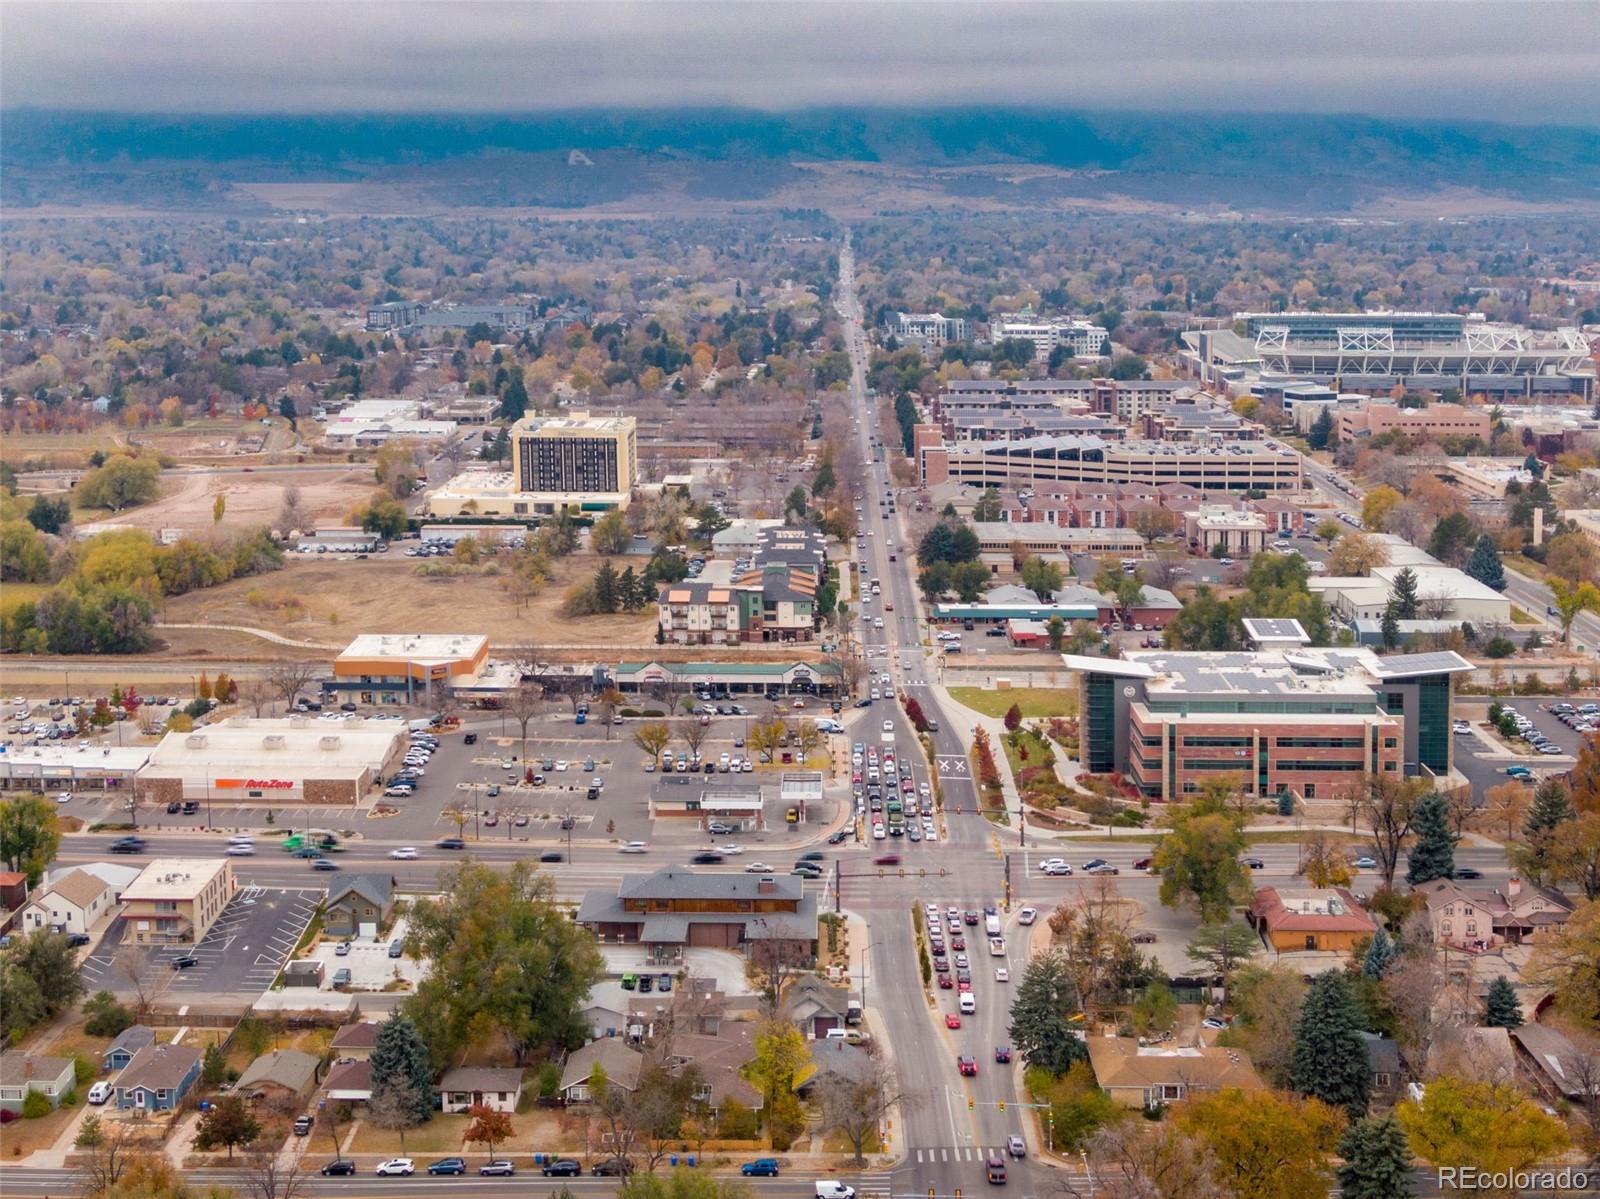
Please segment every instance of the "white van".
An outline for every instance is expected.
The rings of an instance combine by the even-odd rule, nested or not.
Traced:
[[[815,1193],[816,1199],[855,1199],[855,1188],[834,1180],[816,1180],[815,1185]]]
[[[103,1105],[109,1100],[113,1092],[112,1084],[108,1081],[103,1080],[95,1083],[90,1089],[87,1095],[87,1102],[92,1105]]]
[[[974,1014],[976,1011],[976,1004],[975,997],[972,992],[961,992],[959,999],[959,1009],[962,1014]]]

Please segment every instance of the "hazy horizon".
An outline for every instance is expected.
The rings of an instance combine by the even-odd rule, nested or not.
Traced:
[[[497,2],[309,5],[273,0],[237,3],[43,3],[15,0],[0,9],[0,104],[7,108],[170,115],[334,115],[533,116],[558,112],[723,109],[769,113],[995,106],[1111,112],[1360,116],[1399,121],[1476,121],[1592,127],[1600,124],[1600,90],[1576,85],[1600,77],[1600,6],[1575,0],[1519,5],[1436,3],[1308,3],[1268,6],[1243,3],[881,4],[594,4]]]

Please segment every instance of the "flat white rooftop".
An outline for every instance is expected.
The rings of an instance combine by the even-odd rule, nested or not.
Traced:
[[[487,646],[487,636],[479,634],[363,634],[356,637],[340,654],[338,658],[391,659],[402,662],[443,663],[473,658]]]
[[[122,901],[135,900],[192,899],[229,866],[228,859],[166,858],[152,860],[134,881],[123,890],[121,897]]]
[[[381,765],[405,731],[400,721],[353,720],[265,719],[237,717],[187,733],[169,733],[151,752],[145,775],[158,776],[174,772],[204,770],[212,775],[236,769],[250,775],[267,772],[282,776],[329,777],[352,774]]]
[[[112,773],[129,773],[138,770],[147,762],[152,751],[150,746],[104,746],[92,742],[88,747],[45,746],[13,748],[0,755],[0,773],[8,766],[15,772],[26,771],[31,773],[56,769],[78,772],[97,771]]]

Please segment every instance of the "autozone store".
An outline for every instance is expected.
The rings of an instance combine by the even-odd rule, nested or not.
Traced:
[[[151,752],[149,762],[137,775],[136,792],[142,801],[159,804],[188,800],[228,803],[353,805],[399,766],[407,743],[403,724],[397,721],[293,719],[264,720],[240,717],[188,733],[171,733]]]

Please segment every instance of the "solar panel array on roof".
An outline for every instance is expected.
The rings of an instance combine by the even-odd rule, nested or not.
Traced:
[[[1392,678],[1459,672],[1473,669],[1472,664],[1453,651],[1395,655],[1379,658],[1383,678]]]

